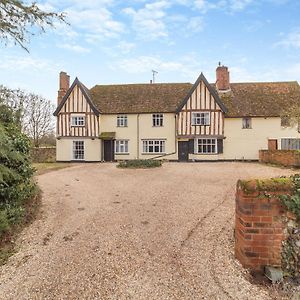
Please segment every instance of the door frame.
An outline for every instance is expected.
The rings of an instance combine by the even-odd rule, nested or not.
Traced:
[[[114,152],[115,147],[115,143],[113,139],[106,139],[108,140],[104,140],[102,141],[103,153],[103,161],[106,162],[111,162],[115,161],[115,150]],[[111,159],[109,160],[105,160],[105,147],[106,149],[105,144],[108,142],[110,142],[111,151],[110,153]]]
[[[178,141],[178,161],[181,162],[188,162],[189,160],[189,141]],[[183,145],[184,143],[186,148],[186,153],[184,153],[184,159],[180,159],[183,157],[180,154],[180,148],[181,146],[179,145]]]

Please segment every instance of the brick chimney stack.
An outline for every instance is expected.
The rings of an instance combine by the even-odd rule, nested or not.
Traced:
[[[229,68],[225,66],[221,66],[221,63],[219,63],[219,65],[216,70],[216,87],[218,91],[226,91],[230,90],[230,75],[228,69]]]
[[[57,104],[59,105],[61,101],[67,92],[70,86],[70,76],[65,72],[60,72],[59,77],[59,87],[57,100]]]

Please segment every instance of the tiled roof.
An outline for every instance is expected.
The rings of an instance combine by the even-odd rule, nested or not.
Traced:
[[[83,88],[99,111],[102,113],[112,114],[119,113],[143,113],[166,112],[175,112],[191,90],[193,85],[189,83],[156,83],[154,84],[137,84],[115,85],[97,85],[89,90],[82,84]],[[229,117],[258,116],[264,117],[279,116],[283,113],[285,109],[298,104],[300,105],[300,86],[295,80],[291,82],[275,82],[243,83],[232,83],[230,92],[218,94],[228,111],[225,116]],[[215,89],[215,84],[210,85]]]
[[[193,85],[189,83],[156,83],[154,84],[138,84],[116,85],[97,85],[90,90],[90,95],[93,102],[101,113],[143,113],[166,112],[176,112],[177,108],[189,92]]]
[[[227,108],[228,110],[227,117],[256,116],[268,117],[273,116],[279,116],[283,114],[285,109],[296,105],[300,105],[300,87],[297,81],[292,82],[272,82],[250,83],[231,83],[231,92],[220,94],[221,99]]]

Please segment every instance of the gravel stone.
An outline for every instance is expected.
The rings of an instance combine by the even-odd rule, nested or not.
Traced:
[[[234,240],[233,232],[235,203],[235,186],[238,179],[271,177],[291,174],[292,171],[251,163],[165,163],[161,168],[141,170],[120,169],[114,164],[85,164],[45,174],[38,177],[39,184],[43,192],[42,214],[33,224],[26,228],[16,242],[19,251],[11,257],[8,263],[0,268],[0,299],[166,299],[270,299],[270,293],[267,288],[251,284],[247,279],[248,274],[235,259],[233,254]]]

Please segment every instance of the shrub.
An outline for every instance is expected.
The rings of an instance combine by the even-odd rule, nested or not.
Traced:
[[[280,197],[283,203],[289,211],[293,213],[297,218],[299,223],[300,221],[300,174],[298,174],[291,177],[294,185],[294,190],[292,195],[286,194],[288,195],[283,195]]]
[[[152,160],[133,160],[123,161],[118,164],[118,167],[121,168],[130,168],[134,169],[143,168],[151,168],[160,167],[162,164],[163,163],[159,160],[154,160],[150,159]]]
[[[2,103],[0,98],[0,236],[12,226],[19,223],[24,214],[24,206],[27,199],[32,198],[36,192],[36,186],[32,179],[33,173],[33,169],[31,165],[30,154],[30,148],[31,144],[29,139],[22,133],[14,112]]]

